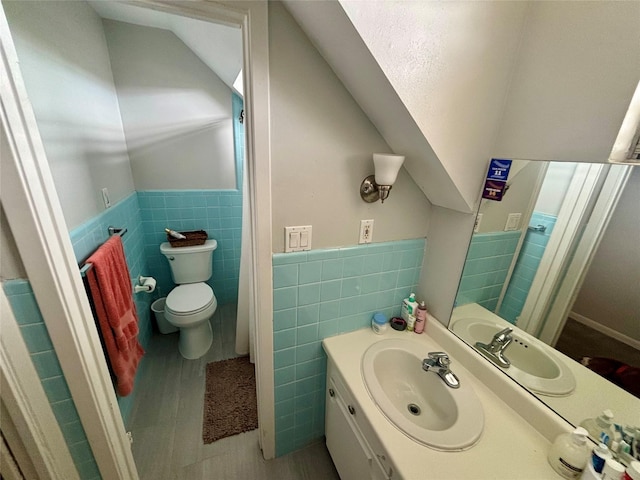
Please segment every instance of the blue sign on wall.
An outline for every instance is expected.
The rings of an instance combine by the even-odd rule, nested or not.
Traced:
[[[492,159],[490,163],[489,169],[487,175],[487,180],[502,181],[506,182],[508,177],[512,161],[513,160],[501,159]]]

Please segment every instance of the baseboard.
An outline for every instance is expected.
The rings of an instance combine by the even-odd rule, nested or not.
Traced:
[[[593,329],[603,334],[615,339],[636,349],[640,350],[640,341],[632,338],[597,322],[589,318],[575,312],[571,311],[569,317],[576,321]]]

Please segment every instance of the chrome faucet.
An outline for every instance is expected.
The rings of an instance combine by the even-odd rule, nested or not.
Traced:
[[[513,328],[508,327],[496,333],[489,344],[485,344],[480,342],[475,342],[475,347],[485,356],[503,368],[508,368],[510,365],[510,361],[504,356],[504,352],[507,347],[512,341],[513,339],[511,335]]]
[[[433,371],[439,375],[445,383],[447,385],[452,388],[459,388],[460,384],[459,380],[455,374],[451,371],[449,367],[451,360],[445,352],[428,352],[428,358],[423,360],[422,367],[425,371]]]

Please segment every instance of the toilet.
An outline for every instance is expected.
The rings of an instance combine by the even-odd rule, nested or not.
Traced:
[[[169,294],[166,299],[165,310],[165,319],[172,325],[179,329],[179,350],[182,356],[187,359],[197,359],[204,355],[209,349],[212,343],[213,337],[211,326],[209,321],[217,307],[217,300],[212,289],[206,282],[212,275],[212,260],[213,252],[217,247],[216,239],[209,239],[202,245],[173,248],[168,242],[160,244],[160,251],[167,259],[169,263],[173,280],[177,285]]]

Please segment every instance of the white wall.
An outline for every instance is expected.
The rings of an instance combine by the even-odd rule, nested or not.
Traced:
[[[20,61],[25,82],[38,124],[67,225],[70,230],[104,210],[100,189],[107,186],[113,203],[129,195],[134,188],[102,24],[96,13],[85,2],[24,2],[12,1],[3,3]]]
[[[640,342],[640,174],[640,167],[634,167],[632,174],[624,190],[587,274],[583,285],[573,306],[572,311]]]
[[[233,141],[231,90],[179,39],[170,31],[109,20],[103,20],[122,117],[136,190],[171,189],[236,189]]]
[[[501,116],[512,70],[515,60],[527,6],[526,2],[413,2],[388,0],[375,2],[347,1],[341,0],[341,4],[359,33],[434,150],[440,161],[469,205],[477,205],[478,194],[488,163]]]
[[[313,225],[313,249],[357,244],[360,219],[375,219],[373,242],[425,237],[429,222],[430,204],[403,168],[386,203],[367,204],[360,198],[359,187],[363,178],[373,172],[372,152],[390,152],[384,140],[292,18],[279,2],[269,4],[272,185],[273,210],[272,215],[274,252],[283,252],[284,227],[292,225]]]
[[[494,156],[510,158],[598,162],[606,161],[640,76],[640,2],[578,2],[548,1],[544,2],[531,2],[517,68],[510,89],[502,125],[494,150]]]
[[[550,162],[548,169],[535,206],[535,211],[557,216],[578,164],[570,162]]]

